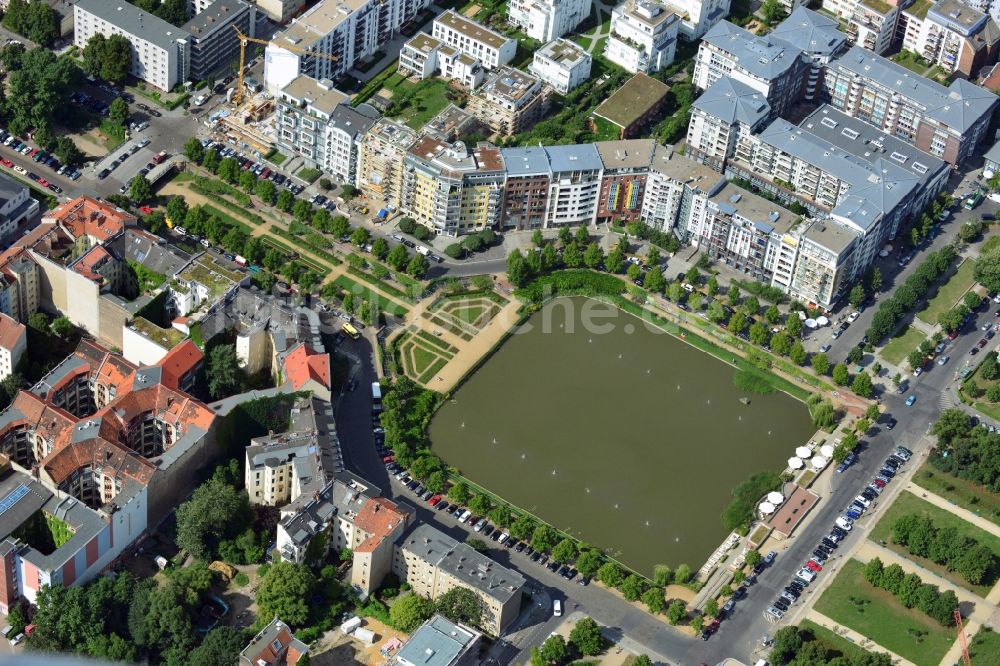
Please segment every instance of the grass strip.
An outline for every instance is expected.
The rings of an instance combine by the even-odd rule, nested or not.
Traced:
[[[401,290],[351,265],[347,270],[350,274],[363,280],[374,286],[389,295],[404,301],[412,303],[414,300]]]
[[[353,280],[345,275],[341,275],[334,280],[334,284],[342,288],[348,292],[356,296],[375,303],[383,311],[398,317],[405,316],[408,312],[408,308],[389,299],[368,287]]]

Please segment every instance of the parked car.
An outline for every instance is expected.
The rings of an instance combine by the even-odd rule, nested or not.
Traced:
[[[907,405],[905,406],[912,406],[916,401],[916,395],[911,394],[906,400],[905,404]]]

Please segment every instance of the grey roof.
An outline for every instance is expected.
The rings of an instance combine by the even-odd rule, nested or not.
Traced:
[[[728,182],[723,174],[680,154],[676,153],[673,146],[657,144],[650,166],[651,176],[654,172],[663,174],[683,183],[694,191],[706,193],[710,196],[717,192]]]
[[[20,196],[28,188],[17,181],[9,177],[5,174],[0,174],[0,210],[7,206],[8,202]]]
[[[520,595],[525,579],[519,572],[503,567],[485,554],[480,553],[464,543],[461,543],[427,523],[417,523],[399,542],[400,547],[414,554],[467,585],[503,603],[516,595]]]
[[[928,10],[927,16],[939,24],[947,27],[964,37],[968,37],[976,33],[984,26],[988,19],[988,15],[978,11],[974,7],[956,0],[942,0]]]
[[[548,156],[552,172],[591,171],[600,171],[603,167],[603,163],[594,144],[580,144],[576,145],[548,146],[544,149]]]
[[[798,7],[769,34],[774,38],[783,41],[809,54],[820,56],[833,56],[843,48],[847,41],[847,36],[838,29],[838,22],[834,19],[803,7]]]
[[[604,141],[595,144],[606,172],[617,169],[627,169],[648,168],[651,162],[656,144],[654,139],[625,139],[627,140]]]
[[[330,115],[329,126],[340,129],[353,138],[363,135],[374,123],[378,116],[374,109],[367,105],[360,105],[368,108],[355,108],[343,103],[338,105]]]
[[[963,79],[957,79],[947,87],[912,72],[904,67],[859,47],[853,47],[834,61],[837,66],[871,80],[889,90],[911,100],[923,109],[927,118],[940,122],[961,133],[965,132],[985,116],[991,113],[998,100],[996,95]]]
[[[202,39],[212,33],[220,27],[226,29],[234,40],[238,37],[229,25],[233,17],[248,9],[249,5],[243,0],[216,0],[183,25],[182,29],[190,33],[197,39]]]
[[[111,242],[112,247],[118,254],[134,261],[151,270],[166,276],[173,276],[190,261],[191,255],[168,243],[160,237],[149,233],[137,227],[129,227],[118,237]]]
[[[472,645],[478,640],[481,634],[467,627],[453,623],[441,615],[435,615],[413,632],[411,637],[396,655],[397,659],[409,664],[418,664],[422,666],[450,666]]]
[[[506,167],[507,177],[517,177],[543,175],[549,175],[551,171],[546,150],[542,147],[501,148],[501,154]]]
[[[716,209],[731,216],[735,214],[752,222],[757,230],[763,234],[782,233],[788,232],[800,217],[780,205],[753,193],[743,189],[730,182],[725,185],[710,198]]]
[[[163,49],[170,49],[177,40],[188,39],[191,35],[186,31],[177,27],[160,18],[122,0],[77,0],[75,6],[116,26],[125,33],[138,37]]]
[[[859,237],[859,233],[853,229],[829,220],[816,220],[809,223],[802,233],[802,237],[822,247],[843,257],[842,253]]]
[[[984,155],[984,159],[989,162],[992,162],[996,164],[1000,164],[1000,141],[997,141]]]
[[[730,54],[743,69],[767,81],[778,79],[794,66],[797,59],[802,53],[801,49],[783,40],[775,39],[770,35],[758,36],[727,21],[721,21],[716,24],[704,35],[703,40]]]
[[[19,472],[10,471],[0,481],[0,506],[5,507],[0,514],[0,539],[3,539],[18,529],[21,525],[46,504],[53,495],[51,491],[27,475]]]
[[[713,117],[719,118],[731,124],[738,122],[754,128],[771,114],[771,108],[766,99],[760,92],[728,76],[724,76],[714,83],[700,96],[695,100],[692,106]]]
[[[302,496],[297,512],[283,518],[280,522],[292,541],[302,548],[317,534],[324,529],[326,524],[336,515],[341,514],[353,518],[371,498],[380,497],[381,490],[362,478],[347,471],[338,471],[319,492],[312,496]]]
[[[908,172],[923,187],[937,179],[941,173],[948,170],[948,165],[942,160],[922,151],[910,144],[886,133],[859,119],[849,116],[829,105],[823,105],[801,122],[799,127],[827,141],[855,157],[872,164],[882,159]],[[893,169],[892,174],[898,173]]]

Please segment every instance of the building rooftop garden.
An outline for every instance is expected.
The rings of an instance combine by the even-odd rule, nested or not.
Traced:
[[[206,288],[210,292],[212,300],[220,297],[235,283],[240,282],[244,277],[242,273],[229,269],[207,255],[201,255],[194,260],[178,273],[176,277],[181,280],[198,283]]]
[[[131,320],[130,327],[150,340],[168,349],[171,349],[182,342],[186,336],[175,328],[162,328],[143,317],[139,316]]]

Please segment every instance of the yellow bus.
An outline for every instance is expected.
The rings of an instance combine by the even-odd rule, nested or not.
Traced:
[[[342,332],[344,333],[353,339],[356,340],[360,338],[360,333],[349,323],[345,323],[342,327]]]

